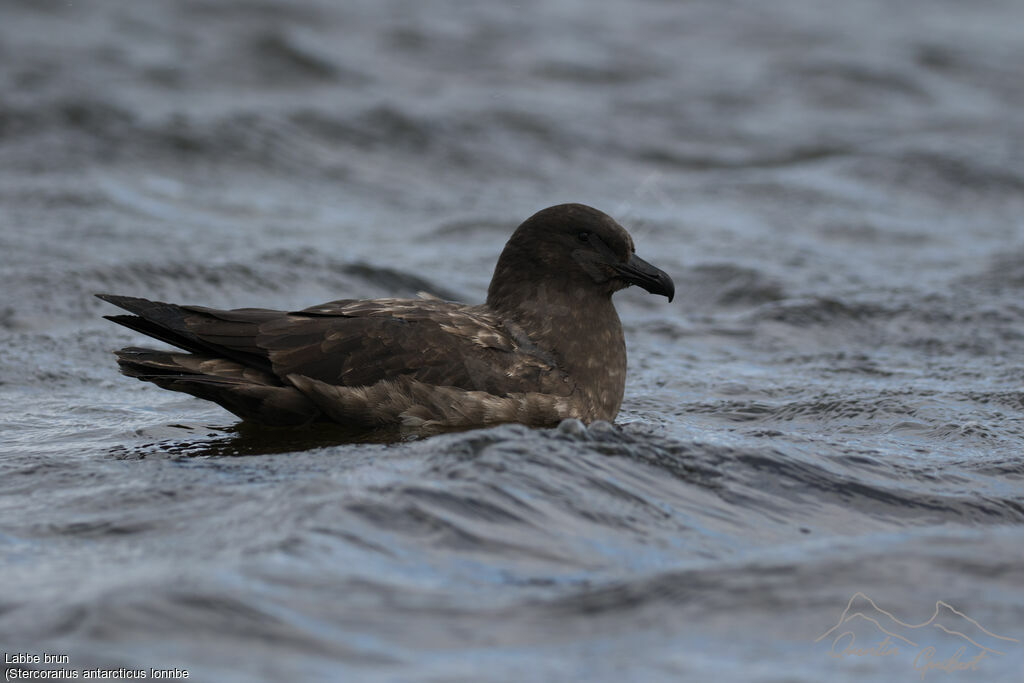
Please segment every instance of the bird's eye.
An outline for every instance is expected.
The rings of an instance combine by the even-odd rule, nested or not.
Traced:
[[[584,231],[577,234],[577,236],[579,241],[585,243],[589,242],[590,238],[590,232]]]

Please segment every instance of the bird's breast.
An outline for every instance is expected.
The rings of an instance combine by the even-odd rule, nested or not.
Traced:
[[[578,390],[583,400],[582,408],[588,422],[598,420],[614,421],[623,400],[626,375],[626,351],[621,326],[616,325],[614,329],[606,329],[592,336],[585,345],[585,353],[577,357],[585,358],[584,365],[575,372]]]
[[[535,301],[515,308],[513,314],[505,319],[505,326],[520,352],[543,359],[551,367],[538,389],[542,392],[571,396],[581,419],[587,422],[598,420],[613,421],[617,415],[623,398],[626,374],[626,347],[621,323],[610,299],[606,297],[577,300],[556,300],[550,291],[543,307]]]
[[[619,318],[616,316],[599,324],[582,323],[569,331],[564,330],[552,339],[552,355],[556,358],[562,380],[574,398],[581,418],[586,422],[598,420],[613,421],[617,415],[623,398],[627,365],[625,341]]]

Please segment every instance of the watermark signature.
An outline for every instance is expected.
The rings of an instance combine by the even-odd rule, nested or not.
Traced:
[[[932,615],[927,621],[916,624],[904,622],[880,607],[864,593],[858,591],[850,599],[835,625],[817,637],[815,643],[824,641],[830,644],[828,655],[833,658],[868,657],[903,659],[908,661],[923,680],[930,671],[950,673],[961,671],[977,671],[986,659],[1002,656],[1021,642],[1017,639],[994,633],[946,602],[937,601]],[[858,636],[868,639],[868,644],[858,643]]]

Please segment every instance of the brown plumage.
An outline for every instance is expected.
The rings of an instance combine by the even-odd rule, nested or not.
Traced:
[[[116,352],[122,373],[216,402],[242,418],[266,424],[298,426],[323,419],[365,429],[396,427],[421,434],[511,421],[546,427],[567,418],[614,420],[622,399],[626,369],[625,340],[610,295],[632,283],[671,299],[675,289],[669,276],[635,256],[632,239],[615,221],[598,210],[574,203],[541,210],[518,227],[499,257],[485,305],[471,306],[422,295],[420,299],[339,300],[295,312],[254,309],[219,310],[103,294],[97,296],[132,313],[107,318],[184,350],[180,353],[130,347]]]

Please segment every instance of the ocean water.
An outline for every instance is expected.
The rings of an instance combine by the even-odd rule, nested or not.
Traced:
[[[1010,0],[910,2],[502,2],[164,0],[157,2],[6,0],[0,10],[0,647],[8,655],[57,655],[51,664],[8,660],[7,671],[177,669],[200,681],[311,680],[1021,681],[1024,664],[1024,4]],[[341,444],[330,431],[286,432],[247,428],[217,406],[117,375],[111,350],[145,340],[100,318],[114,310],[91,295],[108,292],[214,306],[295,309],[341,297],[410,296],[421,289],[464,301],[482,301],[496,256],[516,224],[540,208],[573,200],[608,211],[633,233],[640,254],[676,278],[675,303],[630,290],[616,295],[631,358],[625,403],[616,424],[536,430],[510,425],[394,444]]]

